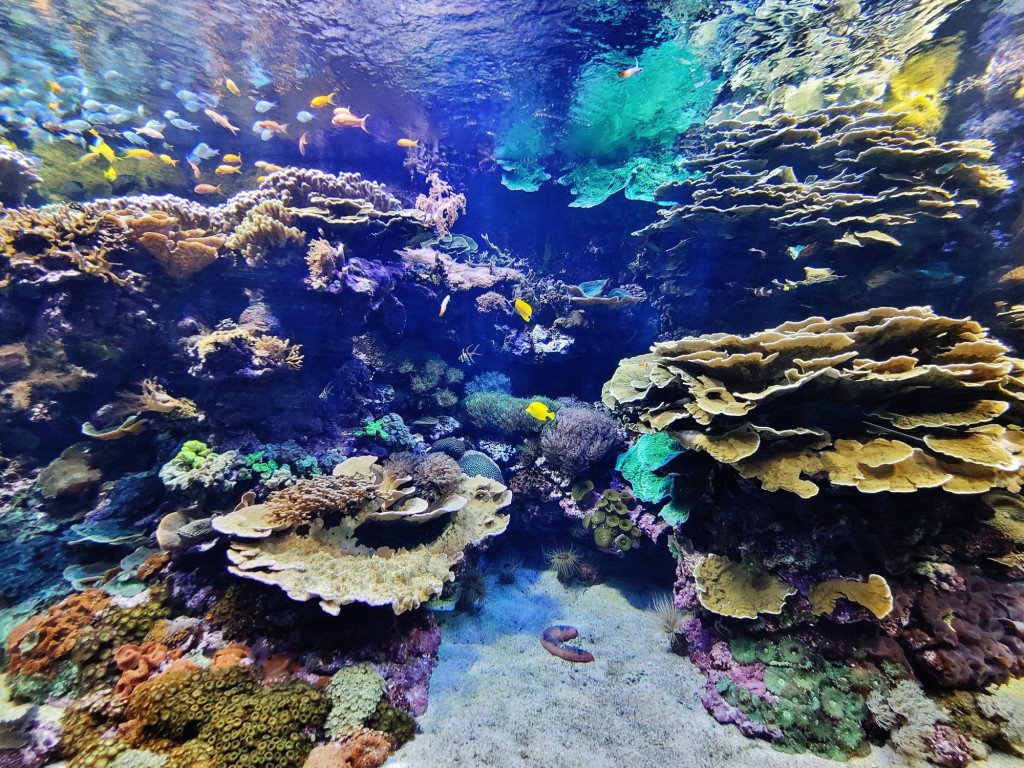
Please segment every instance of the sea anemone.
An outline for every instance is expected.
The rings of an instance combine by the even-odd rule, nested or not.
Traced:
[[[675,605],[671,595],[662,595],[655,598],[651,603],[649,608],[660,631],[666,634],[675,634],[684,616],[683,612]]]
[[[572,580],[578,571],[581,561],[580,553],[573,545],[566,548],[558,548],[550,550],[544,550],[544,557],[548,564],[555,572],[559,581],[568,582]]]
[[[474,567],[467,567],[459,577],[458,583],[460,590],[456,608],[473,614],[477,611],[486,596],[487,588],[483,574]]]

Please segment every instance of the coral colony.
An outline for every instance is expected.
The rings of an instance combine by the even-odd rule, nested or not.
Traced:
[[[550,47],[494,51],[523,81],[496,80],[470,30],[430,29],[467,47],[454,61],[402,68],[339,28],[308,52],[276,11],[237,4],[251,26],[205,29],[197,42],[172,25],[158,31],[179,74],[148,55],[156,32],[144,27],[121,72],[99,63],[98,16],[40,1],[0,13],[0,223],[0,640],[0,768],[372,768],[415,737],[447,621],[478,621],[495,589],[511,595],[546,569],[559,596],[612,580],[657,579],[663,594],[650,613],[670,643],[636,653],[663,653],[703,675],[702,696],[658,715],[667,721],[707,717],[780,750],[843,762],[885,747],[906,760],[959,768],[998,752],[1024,759],[1024,10],[1019,2],[742,0],[727,5],[672,1],[638,14],[610,3],[592,24],[562,2]],[[578,674],[600,666],[592,628],[555,616],[530,630],[535,663]],[[319,17],[313,0],[292,9],[310,30]],[[418,38],[402,25],[390,31],[413,55]],[[547,56],[573,75],[551,84]],[[493,21],[513,12],[499,2],[480,11]]]

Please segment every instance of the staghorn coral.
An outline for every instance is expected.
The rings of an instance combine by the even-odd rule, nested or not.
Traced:
[[[294,486],[272,494],[264,504],[241,508],[213,520],[214,528],[231,538],[228,554],[232,574],[281,587],[294,600],[317,599],[326,612],[337,615],[342,605],[354,602],[392,606],[396,614],[414,608],[434,595],[455,576],[450,569],[461,561],[467,547],[504,532],[509,520],[499,512],[511,502],[511,494],[500,484],[484,477],[464,477],[454,493],[434,504],[414,495],[414,488],[403,488],[407,477],[396,477],[379,467],[373,456],[351,458],[335,467],[333,478],[300,480]],[[441,518],[445,524],[421,527],[423,541],[392,547],[394,524],[416,524]],[[345,478],[345,492],[339,490],[338,478]],[[299,523],[308,523],[301,530],[292,527]],[[375,530],[369,540],[363,531]]]
[[[1024,397],[1020,375],[1024,365],[974,321],[941,317],[925,306],[902,309],[880,308],[828,320],[813,317],[748,336],[716,335],[655,344],[651,353],[622,361],[602,393],[605,405],[635,414],[643,432],[667,431],[684,447],[705,453],[747,478],[756,478],[766,491],[786,490],[807,499],[818,494],[822,480],[866,492],[906,492],[937,487],[954,494],[977,494],[998,486],[1019,492],[1024,476],[1024,435],[1011,421]],[[877,438],[871,432],[883,431],[896,437]],[[878,423],[895,425],[879,431],[872,426]],[[798,397],[802,407],[788,409]],[[696,423],[700,430],[682,429]]]

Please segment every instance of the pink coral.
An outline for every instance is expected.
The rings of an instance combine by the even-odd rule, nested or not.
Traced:
[[[425,222],[434,228],[440,238],[447,237],[459,214],[466,211],[466,198],[464,194],[454,194],[454,189],[448,182],[441,180],[436,171],[428,175],[427,181],[430,185],[430,189],[427,195],[419,195],[416,201],[416,208],[424,213]]]

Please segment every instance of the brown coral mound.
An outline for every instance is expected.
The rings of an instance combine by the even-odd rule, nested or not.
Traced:
[[[385,733],[361,727],[354,729],[338,742],[318,746],[312,750],[302,768],[378,768],[383,765],[391,753],[391,744]]]
[[[7,649],[10,659],[9,669],[12,674],[43,675],[51,679],[57,674],[59,662],[70,656],[80,632],[92,625],[97,617],[110,603],[110,598],[98,589],[88,589],[55,605],[44,615],[38,615],[16,626],[8,636]]]
[[[827,320],[818,316],[746,336],[719,334],[656,344],[649,354],[623,360],[602,393],[605,405],[634,414],[642,431],[668,431],[683,445],[734,467],[743,478],[756,478],[767,491],[785,490],[806,498],[818,494],[824,480],[866,492],[906,492],[935,487],[957,494],[982,493],[996,487],[1019,491],[1024,480],[1024,433],[1016,424],[1024,407],[1024,362],[1009,356],[1007,349],[975,321],[939,316],[926,306],[901,309],[879,308]]]
[[[129,698],[136,687],[154,674],[159,667],[169,658],[169,650],[164,644],[154,642],[141,646],[134,644],[124,645],[115,652],[113,658],[115,664],[122,673],[120,678],[115,686],[113,695],[118,698],[125,699]]]
[[[139,214],[133,212],[121,215],[107,214],[107,218],[128,230],[130,240],[139,244],[154,257],[168,275],[176,279],[181,279],[195,274],[204,269],[217,259],[219,249],[225,244],[225,235],[208,231],[202,228],[183,228],[180,218],[161,210],[153,210]]]
[[[294,600],[318,599],[323,610],[336,615],[342,605],[354,602],[391,606],[397,614],[416,607],[440,592],[445,583],[455,579],[451,569],[463,559],[466,548],[505,531],[509,518],[499,513],[511,503],[511,494],[499,483],[478,476],[471,478],[460,474],[460,482],[445,497],[432,501],[408,483],[412,478],[381,467],[373,456],[353,457],[338,465],[330,478],[308,478],[273,494],[262,504],[246,505],[213,520],[214,529],[232,539],[228,554],[233,574],[281,587]]]

